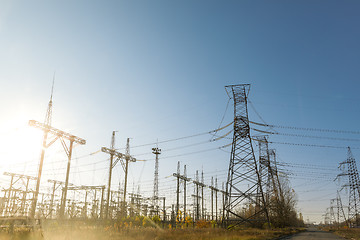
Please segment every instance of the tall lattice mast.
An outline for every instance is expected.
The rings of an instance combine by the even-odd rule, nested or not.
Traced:
[[[259,172],[252,145],[248,115],[247,102],[247,98],[250,88],[250,84],[228,85],[225,88],[229,97],[234,101],[234,131],[231,154],[228,172],[228,177],[226,185],[226,192],[224,208],[225,214],[224,222],[228,225],[231,221],[234,224],[240,224],[246,222],[253,224],[261,222],[269,222],[269,218],[267,210]],[[250,205],[254,210],[246,214],[238,212],[244,207],[250,210]]]
[[[55,77],[55,73],[54,75],[52,84],[50,100],[49,101],[47,110],[44,122],[45,125],[51,126],[52,120],[52,107],[53,103],[52,101],[53,95],[54,83]]]
[[[156,148],[152,148],[152,153],[155,154],[156,158],[155,159],[155,164],[154,181],[153,198],[153,206],[156,207],[158,206],[159,193],[158,190],[158,180],[159,164],[159,160],[158,155],[161,154],[161,148],[160,150],[157,146]]]
[[[35,217],[36,208],[38,197],[40,186],[42,171],[44,158],[45,156],[45,149],[49,132],[47,129],[51,127],[52,119],[52,104],[53,92],[54,86],[55,74],[54,74],[51,91],[51,94],[46,114],[44,121],[44,125],[48,128],[44,131],[43,140],[43,147],[41,151],[41,155],[40,160],[38,167],[38,175],[37,180],[36,187],[31,208],[30,217]]]
[[[337,176],[348,176],[348,183],[343,186],[343,187],[347,187],[349,188],[349,192],[348,215],[348,220],[351,225],[360,226],[360,219],[358,207],[360,196],[360,185],[359,174],[357,168],[355,159],[352,154],[350,147],[348,147],[348,156],[347,160],[341,163],[340,162],[340,166],[347,166],[347,168],[340,174]]]

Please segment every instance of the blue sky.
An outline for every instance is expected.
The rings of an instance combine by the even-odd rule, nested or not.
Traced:
[[[56,71],[54,95],[53,126],[87,139],[87,145],[76,147],[75,155],[80,156],[96,151],[102,146],[110,146],[111,131],[117,130],[116,147],[125,147],[126,138],[130,137],[133,146],[205,132],[217,128],[223,116],[228,99],[223,86],[230,84],[251,83],[250,99],[256,110],[267,123],[280,125],[332,129],[357,130],[359,114],[358,96],[360,63],[359,2],[355,1],[146,1],[13,1],[1,0],[0,5],[0,98],[2,142],[13,145],[2,148],[3,170],[12,170],[32,175],[38,161],[39,149],[24,147],[30,144],[14,133],[19,126],[25,126],[29,119],[44,120],[53,75]],[[230,139],[167,152],[168,149],[209,140],[211,136],[206,135],[201,138],[193,138],[161,145],[160,178],[164,183],[159,194],[171,194],[176,185],[169,177],[176,169],[176,161],[188,165],[188,174],[193,175],[195,171],[203,169],[207,177],[224,174],[228,168],[229,153],[218,150],[165,159],[169,156],[179,155],[225,145]],[[312,189],[304,179],[290,178],[295,190],[299,192],[299,209],[311,220],[319,221],[331,198],[335,197],[337,188],[327,175],[327,181],[309,177]],[[346,149],[313,148],[274,144],[281,162],[313,164],[334,168],[346,157]],[[105,184],[106,179],[106,155],[100,153],[74,161],[73,183]],[[355,142],[334,141],[276,136],[269,141],[346,146],[351,144],[356,159],[360,158],[359,144]],[[150,195],[154,161],[136,163],[131,167],[133,174],[131,182],[147,181],[147,194]],[[54,155],[49,154],[49,162],[66,157],[60,152],[60,145],[54,145]],[[50,172],[60,166],[48,164],[49,177],[63,179],[64,172]],[[150,153],[151,147],[131,149],[132,154]],[[19,159],[13,153],[16,148],[27,148],[27,153]],[[119,165],[114,178],[113,185],[122,179],[122,173]],[[224,124],[232,120],[231,104],[225,116]],[[255,121],[261,121],[253,109],[249,107],[250,118]],[[22,168],[10,166],[8,162],[18,162]],[[34,137],[41,138],[36,130],[29,130]],[[144,159],[155,158],[149,154],[137,156]],[[355,135],[340,136],[333,133],[332,137],[359,137]],[[325,185],[323,192],[308,190],[320,188]],[[300,176],[302,169],[291,169]],[[321,133],[300,132],[301,134],[316,135]],[[9,180],[3,175],[3,186]],[[83,166],[104,160],[104,163]],[[26,166],[21,165],[21,161],[29,161]],[[315,196],[317,201],[310,201]]]

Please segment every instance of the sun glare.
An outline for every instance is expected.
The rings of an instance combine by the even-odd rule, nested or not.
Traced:
[[[1,129],[0,140],[1,149],[0,152],[0,161],[1,167],[7,166],[18,165],[20,167],[26,164],[31,165],[36,164],[40,153],[41,147],[42,131],[38,129],[35,129],[27,125],[27,122],[15,123],[8,124],[6,128]]]

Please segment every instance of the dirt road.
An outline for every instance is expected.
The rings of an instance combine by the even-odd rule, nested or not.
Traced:
[[[327,240],[325,239],[334,240],[344,240],[344,238],[342,238],[331,233],[319,230],[315,228],[308,228],[307,231],[295,235],[288,237],[280,239],[283,240]]]

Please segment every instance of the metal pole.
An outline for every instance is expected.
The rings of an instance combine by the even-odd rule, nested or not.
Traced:
[[[211,187],[212,185],[211,192],[211,220],[215,219],[214,218],[213,215],[214,217],[213,212],[213,178],[212,176],[211,183]]]
[[[85,195],[84,210],[84,217],[86,220],[87,216],[87,198],[88,192],[86,189]]]
[[[107,219],[108,218],[109,210],[110,199],[111,187],[112,169],[113,167],[113,159],[114,153],[110,153],[110,159],[109,172],[108,185],[107,198],[105,210],[105,219]],[[114,150],[115,140],[115,132],[117,131],[113,131],[112,133],[111,146],[110,146],[112,150]]]
[[[101,195],[100,210],[100,217],[102,220],[103,216],[103,208],[104,194],[105,187],[104,186],[101,190]]]
[[[26,196],[28,192],[28,187],[30,178],[28,177],[27,176],[26,188],[24,194],[23,192],[23,197],[21,205],[21,209],[23,216],[25,212],[25,210]]]
[[[124,193],[123,208],[123,214],[125,218],[127,216],[126,203],[126,199],[127,183],[128,169],[128,165],[129,159],[127,156],[126,158],[125,161],[126,159],[125,174],[125,178]]]
[[[113,154],[110,154],[110,160],[109,173],[108,184],[107,199],[105,213],[105,219],[107,219],[108,218],[109,208],[110,193],[111,189],[111,184],[112,172],[113,158]]]
[[[215,180],[215,189],[216,187],[215,196],[215,209],[216,221],[218,221],[218,214],[217,216],[218,208],[218,199],[217,192],[218,194],[217,183],[217,177]]]
[[[71,162],[72,150],[74,140],[70,140],[70,144],[68,156],[68,160],[66,176],[65,184],[64,188],[62,201],[61,206],[60,214],[60,218],[62,218],[64,217],[66,201],[67,193],[68,184],[69,180],[70,166]]]
[[[186,178],[186,164],[184,167],[184,173],[185,177],[184,184],[184,222],[186,219],[186,187],[187,183]]]
[[[35,216],[36,206],[39,192],[40,184],[41,177],[45,153],[46,145],[48,133],[49,130],[46,130],[45,128],[44,132],[42,148],[41,153],[40,161],[39,165],[37,181],[36,186],[35,192],[32,204],[30,216],[32,218],[36,217]]]
[[[14,175],[11,175],[11,181],[9,189],[8,200],[7,199],[6,211],[4,212],[8,213],[10,208],[11,200],[11,194],[12,190],[13,182]]]
[[[180,192],[179,187],[180,182],[179,179],[180,179],[178,175],[177,178],[177,195],[176,210],[176,218],[178,217],[179,211],[179,190]]]
[[[201,185],[202,196],[201,199],[202,197],[201,210],[202,217],[203,219],[205,218],[204,214],[205,216],[204,211],[204,185]],[[203,170],[202,172],[202,184],[204,183]]]
[[[52,192],[50,204],[50,210],[49,208],[50,214],[50,218],[52,218],[53,210],[53,206],[54,198],[56,187],[56,181],[54,181],[53,191]]]
[[[165,196],[163,199],[163,220],[165,224],[166,219],[166,215],[165,202]]]

